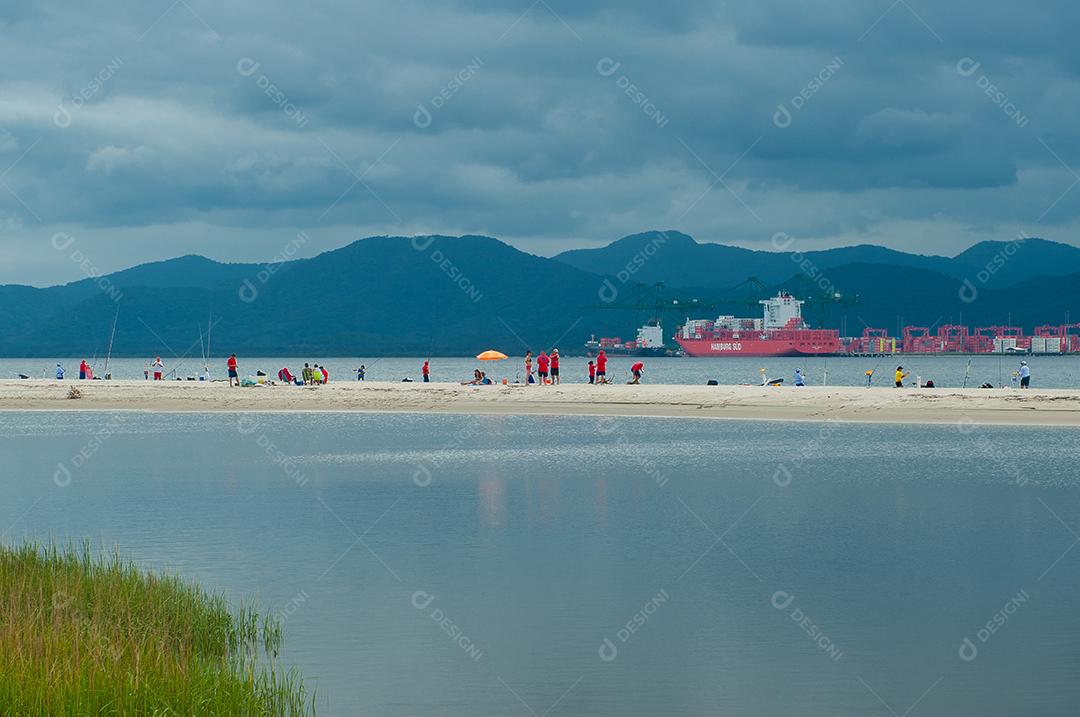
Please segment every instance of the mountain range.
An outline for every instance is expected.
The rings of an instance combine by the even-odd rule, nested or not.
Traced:
[[[637,323],[651,317],[648,307],[660,282],[664,298],[679,300],[686,316],[663,315],[670,336],[675,319],[714,317],[718,314],[757,315],[751,302],[783,287],[805,296],[842,295],[843,302],[809,318],[858,336],[866,325],[896,330],[898,322],[929,326],[959,321],[975,325],[1062,323],[1080,290],[1080,248],[1038,238],[977,244],[955,257],[914,255],[871,244],[799,253],[796,242],[779,237],[772,252],[696,241],[683,233],[668,231],[631,235],[600,248],[571,250],[550,258],[528,254],[496,239],[480,236],[369,237],[311,258],[268,264],[222,263],[189,255],[54,287],[0,286],[0,311],[9,319],[0,326],[0,356],[92,356],[106,353],[115,318],[114,356],[199,356],[211,320],[214,354],[313,356],[352,355],[462,355],[493,347],[513,354],[559,346],[563,353],[577,353],[591,334],[632,338]]]

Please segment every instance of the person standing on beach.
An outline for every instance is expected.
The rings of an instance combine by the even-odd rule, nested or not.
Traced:
[[[596,366],[594,361],[590,360],[588,363],[588,368],[589,384],[595,384],[596,378]]]
[[[559,363],[560,359],[558,349],[553,347],[550,358],[550,371],[552,384],[560,384],[559,373]]]
[[[903,380],[910,375],[909,373],[904,371],[902,366],[898,366],[895,373],[895,386],[899,388],[903,388]]]
[[[154,362],[150,365],[153,373],[153,380],[158,381],[163,380],[163,371],[164,365],[160,357],[155,358]]]
[[[430,382],[430,369],[429,360],[425,360],[422,367],[422,382],[426,383]]]
[[[525,383],[528,384],[532,383],[532,364],[533,362],[531,350],[528,350],[525,355],[524,363],[525,371]]]
[[[87,372],[88,365],[84,358],[80,363],[79,370],[79,376],[80,380],[85,380]]]
[[[541,385],[547,384],[548,371],[549,369],[549,356],[543,351],[537,356],[537,366],[538,380]]]
[[[227,361],[227,365],[229,384],[230,388],[234,386],[238,387],[241,385],[238,373],[238,362],[235,353],[232,353]]]
[[[61,363],[57,363],[56,368],[56,380],[63,380],[65,372],[63,367]],[[44,379],[45,370],[43,369],[42,374]]]
[[[602,348],[598,354],[596,360],[596,383],[599,384],[603,383],[604,384],[608,383],[606,376],[607,357],[605,352]]]
[[[804,377],[800,369],[796,368],[794,373],[793,382],[796,387],[804,387],[805,385]]]
[[[357,377],[357,381],[364,381],[365,377],[366,369],[364,365],[362,365],[356,370]]]
[[[1020,381],[1020,388],[1025,389],[1029,388],[1031,373],[1030,368],[1025,360],[1021,362],[1018,374]]]
[[[328,384],[329,380],[329,375],[328,371],[325,367],[321,366],[319,368],[321,372],[322,376],[322,380],[323,384]]]

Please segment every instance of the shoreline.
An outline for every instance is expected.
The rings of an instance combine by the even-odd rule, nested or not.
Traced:
[[[0,380],[0,411],[117,411],[222,413],[235,412],[359,412],[428,413],[494,415],[551,415],[692,418],[786,421],[976,425],[1080,426],[1080,389],[929,389],[874,387],[789,387],[674,385],[660,384],[592,386],[584,383],[549,386],[500,385],[477,387],[446,383],[340,382],[318,387],[274,386],[230,388],[223,382],[147,381]],[[83,397],[67,399],[69,389],[78,387]]]

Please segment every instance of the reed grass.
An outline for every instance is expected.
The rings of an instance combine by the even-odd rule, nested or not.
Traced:
[[[0,548],[0,715],[71,717],[90,715],[153,715],[159,717],[215,715],[303,717],[314,714],[314,701],[295,672],[282,673],[274,664],[283,637],[279,623],[249,607],[232,610],[224,597],[173,577],[144,572],[117,554],[96,557],[86,543],[81,548],[29,545]]]

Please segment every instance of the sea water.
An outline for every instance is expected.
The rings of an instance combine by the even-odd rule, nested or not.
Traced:
[[[802,369],[807,385],[866,386],[866,371],[873,371],[873,386],[892,386],[896,367],[901,364],[909,375],[908,382],[933,380],[938,387],[976,387],[988,382],[996,386],[1017,386],[1014,374],[1024,359],[1032,366],[1032,388],[1080,388],[1080,355],[1052,356],[884,356],[880,357],[770,358],[609,357],[608,378],[621,384],[630,378],[629,367],[638,360],[645,362],[645,383],[704,385],[711,379],[723,384],[760,384],[762,377],[781,378],[791,385],[795,369]],[[305,362],[326,366],[332,381],[356,381],[356,369],[364,365],[368,381],[420,381],[424,357],[239,357],[241,375],[254,375],[259,369],[274,379],[283,366],[298,376]],[[435,382],[458,382],[471,380],[477,367],[498,380],[525,381],[523,357],[515,356],[505,361],[481,362],[469,357],[437,357],[431,359],[431,379]],[[101,378],[106,373],[103,358],[86,357],[53,358],[0,358],[0,378],[12,379],[21,374],[37,379],[55,377],[56,362],[62,362],[68,379],[76,379],[81,358],[93,363],[94,373]],[[163,357],[166,379],[197,377],[206,363],[213,379],[223,380],[227,377],[225,356],[204,362],[200,357]],[[153,357],[146,359],[111,359],[108,370],[116,379],[143,379]],[[560,370],[563,383],[585,383],[588,379],[587,357],[563,357]]]
[[[335,414],[272,414],[0,413],[0,527],[5,541],[85,539],[120,550],[146,568],[174,572],[235,598],[253,598],[284,622],[284,664],[297,667],[316,690],[321,715],[846,715],[1074,715],[1080,703],[1080,476],[1075,468],[1080,432],[1072,429],[490,416]]]

